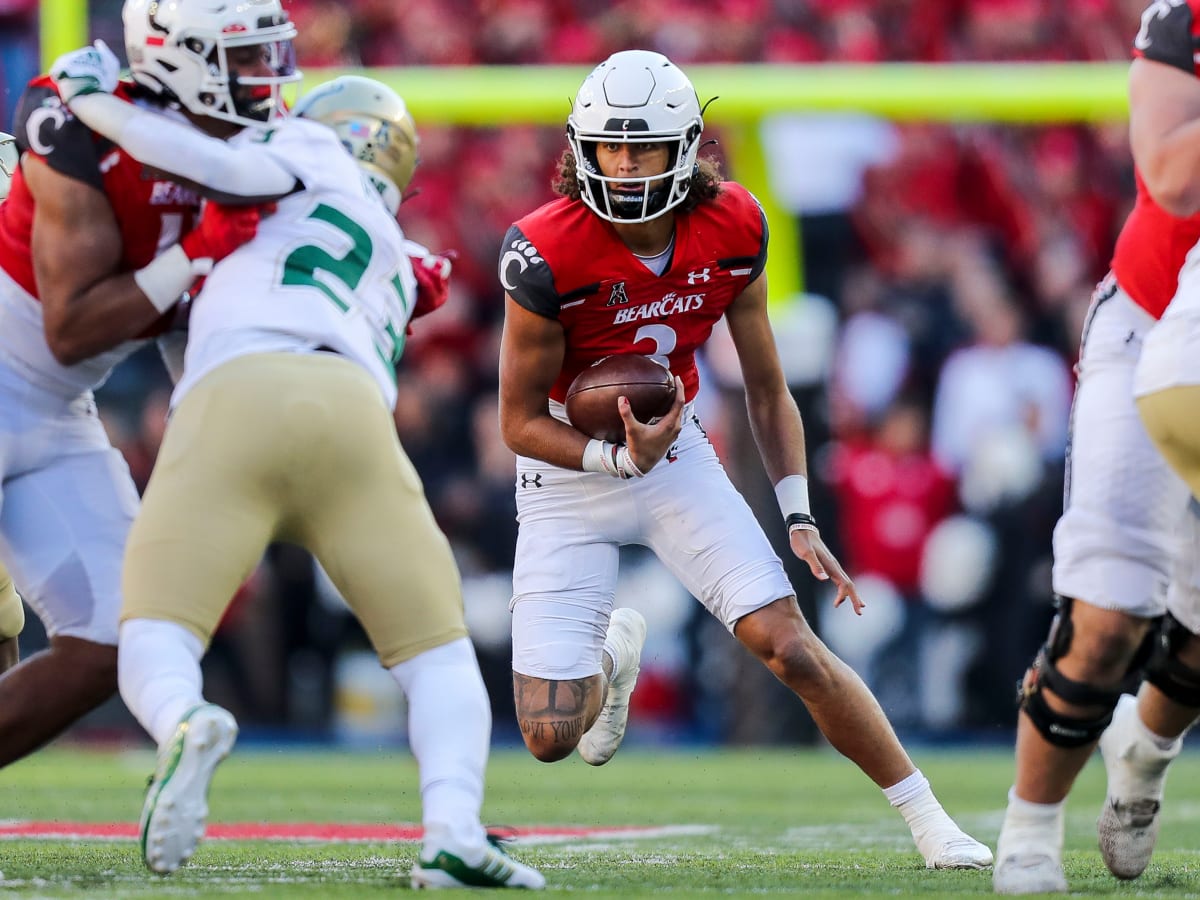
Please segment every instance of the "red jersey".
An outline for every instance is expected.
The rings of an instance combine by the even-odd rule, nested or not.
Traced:
[[[1178,275],[1188,253],[1200,240],[1200,214],[1185,218],[1177,218],[1162,210],[1150,196],[1139,173],[1135,171],[1137,190],[1136,202],[1117,239],[1111,267],[1119,285],[1135,302],[1155,318],[1160,318],[1176,291]]]
[[[763,213],[755,198],[737,183],[724,182],[716,199],[684,214],[676,210],[674,244],[670,263],[662,275],[656,275],[632,254],[611,225],[579,202],[560,198],[541,207],[511,226],[504,240],[499,266],[500,283],[518,304],[542,316],[560,321],[567,339],[563,364],[549,397],[562,403],[575,375],[603,357],[624,352],[666,357],[671,371],[682,378],[687,400],[695,398],[699,382],[694,356],[730,304],[763,272],[769,233]]]
[[[51,80],[44,75],[30,82],[20,101],[15,119],[15,130],[19,148],[63,174],[106,193],[122,237],[122,257],[119,271],[130,271],[148,264],[160,250],[173,244],[192,227],[201,201],[196,193],[164,178],[160,179],[110,141],[92,132],[71,114],[59,98]],[[9,197],[0,207],[0,266],[31,296],[38,297],[31,252],[31,240],[34,200],[19,169],[13,180]],[[135,100],[136,87],[123,81],[116,93],[125,100]],[[63,248],[64,258],[69,260],[70,248]]]
[[[1139,173],[1135,172],[1137,191],[1136,202],[1117,240],[1111,266],[1118,283],[1132,299],[1154,317],[1160,318],[1176,291],[1178,275],[1188,253],[1200,239],[1200,214],[1185,218],[1177,218],[1162,210],[1150,196]],[[1200,40],[1200,0],[1183,0],[1175,3],[1156,0],[1143,13],[1140,29],[1134,41],[1134,56],[1173,66],[1195,76],[1200,76],[1194,50]]]

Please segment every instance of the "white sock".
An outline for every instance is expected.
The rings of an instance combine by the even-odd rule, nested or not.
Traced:
[[[202,641],[182,626],[166,620],[134,619],[122,622],[119,632],[118,655],[118,677],[120,694],[127,707],[161,748],[174,734],[177,726],[187,712],[204,702],[202,692],[202,677],[199,663],[204,651]]]
[[[1057,860],[1061,860],[1064,831],[1065,801],[1054,803],[1038,803],[1022,799],[1016,794],[1014,785],[1008,793],[1008,802],[997,851],[997,857],[1019,847],[1029,847],[1049,853]]]
[[[927,795],[932,798],[931,788],[928,781],[918,768],[913,773],[890,787],[883,789],[883,793],[891,805],[901,810],[908,804]]]
[[[918,769],[901,781],[883,790],[885,797],[901,813],[922,853],[928,855],[932,847],[926,846],[933,838],[942,839],[945,832],[962,832],[944,810],[935,796],[927,779]]]
[[[471,642],[466,637],[425,652],[389,669],[407,697],[409,742],[419,768],[423,815],[427,845],[448,839],[456,848],[478,852],[463,860],[470,864],[478,863],[486,847],[485,831],[480,821],[491,728],[490,704]]]

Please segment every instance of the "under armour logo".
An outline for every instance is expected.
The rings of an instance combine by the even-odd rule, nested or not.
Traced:
[[[696,272],[688,272],[687,277],[689,285],[693,285],[699,282],[706,282],[710,280],[709,269],[708,267]]]
[[[542,473],[537,473],[531,474],[522,472],[520,475],[520,486],[522,489],[531,487],[538,488],[542,487]]]

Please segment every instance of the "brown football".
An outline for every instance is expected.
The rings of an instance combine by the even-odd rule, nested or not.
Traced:
[[[623,442],[625,437],[624,425],[618,411],[617,402],[620,396],[628,397],[634,418],[646,424],[670,411],[675,398],[675,380],[668,369],[647,356],[628,354],[605,357],[579,373],[568,389],[565,402],[567,416],[573,426],[591,437],[614,442]]]

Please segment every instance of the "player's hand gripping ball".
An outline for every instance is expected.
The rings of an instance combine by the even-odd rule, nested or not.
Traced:
[[[568,419],[575,428],[594,438],[619,443],[625,441],[625,427],[618,410],[618,397],[627,396],[634,417],[641,422],[649,424],[669,411],[675,399],[675,379],[667,368],[649,357],[635,354],[607,356],[579,373],[568,389],[565,402]]]

